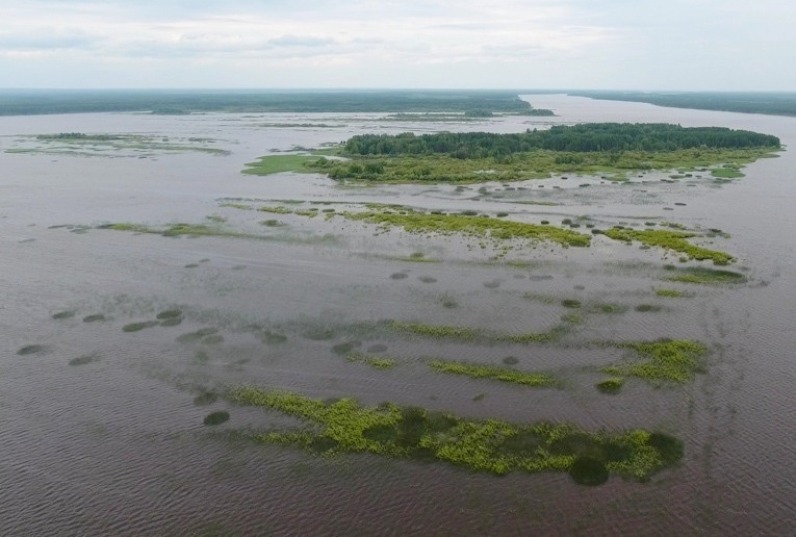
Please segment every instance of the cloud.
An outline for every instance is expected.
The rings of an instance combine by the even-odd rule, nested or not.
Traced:
[[[0,73],[36,72],[44,80],[49,66],[66,65],[92,74],[96,65],[131,73],[120,81],[144,79],[143,68],[154,77],[170,72],[166,85],[177,79],[190,83],[190,73],[201,79],[203,70],[224,69],[226,84],[272,83],[259,75],[265,68],[294,69],[279,80],[285,85],[355,83],[376,86],[447,84],[532,86],[542,79],[548,87],[582,86],[652,88],[677,83],[716,85],[751,83],[762,71],[771,70],[765,84],[796,85],[796,76],[774,66],[791,64],[788,52],[795,47],[789,22],[796,18],[796,6],[782,0],[760,0],[753,4],[739,0],[603,0],[432,0],[267,0],[32,0],[0,3]],[[738,75],[739,67],[755,64],[748,77]],[[38,62],[23,66],[23,59],[32,57]],[[313,67],[310,79],[300,70]],[[221,77],[206,76],[211,83]]]

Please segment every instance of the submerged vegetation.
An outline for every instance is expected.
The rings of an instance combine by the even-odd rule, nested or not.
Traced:
[[[410,335],[440,339],[451,339],[466,342],[473,341],[499,343],[511,343],[518,344],[551,342],[561,337],[569,329],[564,325],[559,325],[546,332],[533,332],[512,334],[473,328],[444,325],[438,325],[415,322],[389,321],[386,326],[392,330],[405,333]]]
[[[398,362],[393,358],[358,352],[352,352],[347,355],[346,358],[349,362],[365,364],[377,369],[390,369],[396,366]]]
[[[733,271],[713,269],[702,267],[691,267],[679,269],[674,267],[667,267],[667,274],[664,279],[675,282],[698,284],[730,284],[743,283],[747,281],[746,275]]]
[[[297,445],[316,452],[329,453],[361,452],[392,457],[446,462],[473,470],[501,475],[514,471],[569,471],[576,482],[594,485],[602,483],[605,479],[594,479],[596,474],[610,473],[643,481],[662,469],[675,464],[682,458],[682,441],[668,435],[638,429],[613,434],[585,432],[572,425],[541,422],[527,425],[519,425],[492,419],[474,420],[416,407],[401,407],[388,402],[375,407],[364,407],[355,400],[347,398],[326,402],[290,392],[264,390],[256,387],[244,386],[230,389],[228,396],[234,403],[272,409],[308,421],[312,427],[291,431],[274,431],[256,434],[253,438],[259,442]]]
[[[195,138],[171,137],[131,134],[90,134],[78,132],[63,132],[55,134],[43,134],[32,136],[18,137],[15,142],[15,146],[4,150],[9,153],[26,153],[65,154],[95,156],[139,156],[143,154],[197,152],[219,155],[229,155],[229,150],[214,147],[216,140],[205,138]]]
[[[511,368],[449,360],[435,360],[429,363],[430,368],[438,372],[462,375],[478,379],[482,378],[534,387],[550,387],[556,385],[556,381],[552,376],[541,373],[534,373],[519,371]]]

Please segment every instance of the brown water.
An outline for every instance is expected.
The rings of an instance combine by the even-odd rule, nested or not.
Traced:
[[[796,156],[791,152],[749,166],[745,180],[718,186],[708,179],[674,184],[659,182],[666,174],[649,174],[628,185],[611,185],[592,177],[482,185],[460,192],[449,186],[339,187],[321,176],[242,176],[243,164],[270,150],[344,140],[354,133],[447,129],[514,131],[545,124],[528,118],[501,118],[473,124],[390,124],[370,115],[210,115],[171,117],[125,114],[0,118],[0,148],[11,149],[22,143],[16,135],[81,131],[214,138],[229,156],[141,151],[101,156],[0,153],[0,535],[698,535],[788,535],[796,533],[796,404],[793,400],[796,297]],[[568,420],[590,429],[643,427],[670,431],[686,441],[684,462],[643,484],[614,478],[600,488],[577,487],[565,474],[513,474],[500,479],[451,467],[354,455],[318,459],[294,449],[238,441],[229,431],[296,425],[282,415],[224,404],[196,405],[196,395],[237,382],[294,390],[315,397],[354,396],[371,405],[385,400],[472,415],[521,421]],[[220,206],[227,199],[399,202],[429,208],[511,212],[511,218],[533,222],[589,215],[599,226],[654,219],[725,230],[732,238],[716,239],[716,247],[735,254],[750,283],[726,288],[666,284],[657,280],[661,265],[677,258],[597,239],[592,249],[517,246],[507,257],[526,265],[490,261],[496,252],[475,240],[419,237],[396,231],[385,234],[359,223],[247,211]],[[621,356],[615,350],[587,346],[588,341],[654,339],[660,337],[694,338],[713,347],[708,373],[686,387],[655,389],[633,380],[613,398],[595,392],[596,368]],[[409,339],[380,329],[373,321],[391,319],[482,327],[508,332],[541,331],[554,326],[567,309],[521,296],[525,293],[627,305],[622,315],[591,315],[558,346],[469,345]],[[556,122],[645,121],[744,128],[774,134],[792,147],[796,145],[796,119],[675,109],[556,96],[532,96],[534,106],[557,110]],[[430,373],[424,362],[435,356],[498,363],[507,355],[518,356],[521,368],[549,370],[569,380],[567,390],[534,390]],[[158,225],[181,221],[200,224],[212,215],[225,218],[228,227],[266,236],[263,240],[211,237],[191,239],[56,226],[129,222]],[[386,373],[348,361],[331,351],[334,344],[355,340],[384,347],[400,364]],[[183,324],[124,333],[122,327],[176,306],[185,311]],[[204,327],[216,327],[224,340],[215,344],[179,341],[177,337]],[[656,286],[693,291],[693,299],[661,299],[651,293]],[[201,424],[209,411],[228,409],[231,421],[212,429]],[[255,326],[288,336],[284,343],[263,343]],[[273,128],[267,123],[325,123],[332,128]],[[439,263],[413,263],[399,259],[419,250]],[[655,314],[634,311],[640,303],[662,306]],[[257,223],[273,217],[287,225],[270,229]],[[22,346],[42,345],[40,352],[17,355]],[[454,299],[458,308],[442,307],[445,297]],[[518,199],[558,205],[514,204]],[[69,365],[71,359],[86,356],[84,365]],[[105,320],[83,322],[96,313]],[[63,310],[75,315],[53,320]]]

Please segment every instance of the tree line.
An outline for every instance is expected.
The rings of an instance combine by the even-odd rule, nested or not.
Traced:
[[[693,148],[734,149],[767,147],[776,148],[780,147],[780,140],[775,136],[742,130],[736,130],[720,127],[701,127],[689,128],[671,124],[592,123],[569,126],[555,126],[547,130],[530,129],[523,133],[503,134],[480,132],[455,133],[449,132],[419,135],[404,133],[396,135],[380,135],[368,134],[354,136],[345,143],[344,152],[350,155],[380,155],[389,156],[412,155],[447,155],[455,158],[464,159],[507,156],[512,154],[541,150],[565,152],[673,151]]]

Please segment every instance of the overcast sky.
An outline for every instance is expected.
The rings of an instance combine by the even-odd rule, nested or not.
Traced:
[[[796,90],[796,2],[781,0],[346,0],[0,0],[0,88],[544,88],[720,90]]]

